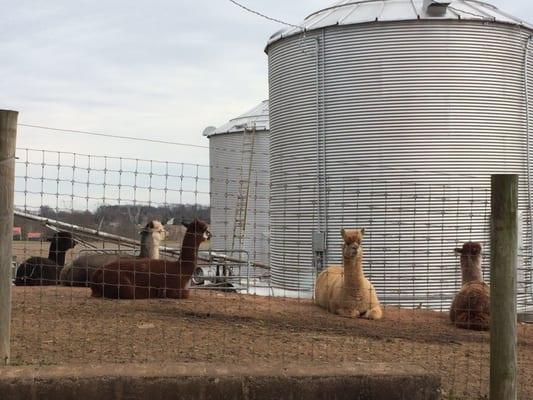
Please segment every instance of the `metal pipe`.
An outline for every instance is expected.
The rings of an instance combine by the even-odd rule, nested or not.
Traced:
[[[38,216],[18,211],[14,211],[14,215],[23,218],[41,222],[46,225],[51,225],[82,234],[115,242],[132,246],[140,246],[140,242],[136,240],[109,233],[64,222],[48,218]],[[223,254],[208,252],[209,256],[208,257],[202,256],[197,257],[201,260],[209,262],[216,260],[220,260],[230,262],[239,262],[239,259],[227,256]],[[166,253],[176,255],[180,253],[180,249],[167,246],[160,246],[160,251]],[[264,264],[252,261],[250,264],[259,268],[266,269],[270,267]]]
[[[530,255],[533,255],[533,217],[531,187],[530,148],[530,131],[529,127],[530,123],[529,112],[529,91],[528,84],[529,76],[528,59],[530,47],[529,46],[533,37],[531,34],[526,42],[524,54],[524,75],[525,97],[526,130],[526,157],[527,179],[527,183],[528,191],[527,189],[528,203],[528,212],[530,232]]]
[[[315,83],[316,97],[315,99],[316,115],[316,182],[317,187],[316,190],[317,191],[316,195],[318,223],[317,223],[319,231],[322,231],[322,211],[321,207],[320,178],[320,111],[319,107],[320,101],[320,94],[319,61],[319,57],[320,43],[317,37],[314,36],[310,38],[315,44]]]
[[[322,198],[323,196],[322,207],[323,211],[322,214],[324,229],[324,265],[328,265],[328,250],[327,246],[328,238],[328,208],[327,185],[327,178],[326,174],[327,168],[326,134],[326,107],[325,103],[326,95],[326,53],[325,55],[326,47],[326,31],[322,28],[322,70],[321,89],[322,97],[319,99],[322,107]]]
[[[325,190],[320,190],[325,188],[325,138],[322,115],[322,124],[320,117],[321,90],[320,67],[320,49],[321,51],[320,41],[318,37],[315,36],[310,38],[315,44],[315,71],[316,81],[315,79],[316,101],[316,166],[317,194],[316,194],[318,222],[318,230],[321,232],[326,232],[325,228],[326,220],[324,211],[325,203],[322,199],[325,198]],[[323,97],[323,90],[322,92],[322,99]],[[322,114],[324,111],[322,107]]]

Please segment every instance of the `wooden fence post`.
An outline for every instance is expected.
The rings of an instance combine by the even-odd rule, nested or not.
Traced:
[[[10,331],[11,309],[11,285],[12,279],[11,275],[12,261],[12,238],[14,198],[14,182],[16,139],[17,124],[18,112],[14,111],[0,110],[0,367],[8,364],[10,357]]]
[[[491,181],[491,282],[490,289],[491,303],[490,310],[491,314],[490,331],[490,400],[516,400],[517,396],[516,378],[517,374],[517,357],[516,353],[517,339],[516,333],[517,313],[516,300],[518,233],[518,175],[493,175]]]

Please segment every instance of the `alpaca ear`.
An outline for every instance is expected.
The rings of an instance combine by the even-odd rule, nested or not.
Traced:
[[[346,232],[344,228],[341,228],[341,235],[343,239],[346,237]]]
[[[365,228],[362,228],[360,229],[361,235],[364,235],[365,231]]]

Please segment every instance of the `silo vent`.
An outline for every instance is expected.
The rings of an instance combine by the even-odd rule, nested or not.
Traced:
[[[431,16],[443,16],[446,14],[448,6],[452,3],[448,1],[446,1],[424,0],[423,6],[426,11],[427,14]]]

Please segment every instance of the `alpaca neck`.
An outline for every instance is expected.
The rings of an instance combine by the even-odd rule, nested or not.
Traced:
[[[160,255],[159,250],[159,242],[151,235],[143,235],[141,239],[141,247],[139,256],[140,258],[159,259]]]
[[[192,276],[193,273],[196,266],[199,244],[195,240],[195,236],[193,232],[186,232],[182,245],[180,257],[179,261],[180,269],[180,275],[185,278]]]
[[[358,253],[353,257],[344,257],[343,259],[344,271],[345,287],[352,289],[358,287],[359,283],[365,279],[363,270],[362,265],[362,251],[358,251]]]
[[[195,245],[194,240],[188,241],[184,240],[182,247],[181,253],[180,260],[183,263],[196,263],[198,252],[198,247],[199,246]]]
[[[50,248],[48,258],[56,264],[56,265],[63,266],[65,265],[66,253],[66,251],[62,251],[57,248],[58,247],[56,242],[52,242]]]
[[[481,266],[481,256],[461,256],[462,281],[463,286],[467,282],[477,281],[482,282],[484,281]]]

